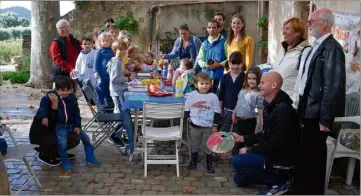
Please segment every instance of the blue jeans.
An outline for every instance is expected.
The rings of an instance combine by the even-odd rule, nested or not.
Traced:
[[[202,71],[203,72],[207,73],[211,78],[212,79],[213,77],[213,87],[214,91],[216,91],[218,87],[218,84],[220,80],[224,73],[224,69],[223,67],[220,67],[215,69],[210,70],[212,69],[203,68]]]
[[[57,142],[58,150],[61,159],[62,157],[67,157],[67,139],[69,134],[74,131],[74,129],[73,125],[67,124],[57,124],[56,129]],[[79,135],[82,142],[84,146],[84,150],[89,149],[93,150],[94,148],[91,144],[88,135],[82,130],[81,130]]]
[[[268,186],[277,185],[285,185],[286,181],[290,179],[290,170],[280,169],[275,169],[268,170],[264,169],[264,160],[263,156],[253,153],[248,153],[244,154],[237,154],[232,157],[232,165],[235,170],[234,181],[238,186],[253,184],[264,184]]]
[[[112,97],[114,104],[114,113],[119,113],[122,119],[123,125],[123,126],[126,130],[126,132],[128,136],[128,143],[130,151],[130,153],[132,153],[134,148],[133,140],[134,136],[134,130],[132,125],[131,116],[129,110],[125,111],[123,111],[122,106],[123,99],[122,99],[118,96],[114,96]]]
[[[100,82],[97,83],[96,89],[98,96],[98,104],[103,105],[111,106],[113,105],[112,100],[110,95],[109,84],[110,86],[110,81],[109,76],[100,76]]]

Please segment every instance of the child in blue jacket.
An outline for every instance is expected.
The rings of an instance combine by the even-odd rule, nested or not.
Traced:
[[[48,114],[48,108],[51,104],[52,109],[57,111],[57,117],[56,132],[58,149],[60,157],[61,162],[65,170],[72,170],[73,167],[69,160],[66,152],[67,150],[67,136],[73,131],[80,135],[80,138],[84,146],[86,157],[86,162],[89,164],[94,164],[98,165],[102,163],[96,159],[94,155],[94,148],[91,144],[88,136],[81,128],[81,122],[80,111],[78,105],[76,96],[72,93],[73,91],[71,79],[68,77],[60,76],[56,79],[55,86],[56,90],[56,94],[51,94],[48,96],[44,96],[40,102],[39,113],[40,118],[42,118],[42,123],[44,126],[48,126],[48,118],[50,114]]]
[[[95,69],[94,78],[98,81],[97,86],[98,102],[101,106],[105,105],[109,107],[113,107],[113,103],[110,94],[109,87],[110,83],[109,79],[109,75],[107,71],[107,67],[106,66],[110,59],[114,57],[114,53],[111,48],[112,40],[111,34],[107,33],[101,33],[98,38],[101,48],[98,52],[95,61]],[[98,79],[100,76],[100,82]]]

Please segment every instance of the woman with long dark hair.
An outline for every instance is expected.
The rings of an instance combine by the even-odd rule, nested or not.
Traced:
[[[227,50],[228,58],[233,52],[237,51],[241,52],[242,55],[244,59],[243,59],[248,71],[252,66],[253,55],[254,49],[254,42],[252,38],[250,36],[246,35],[245,30],[246,26],[244,18],[239,14],[237,14],[232,17],[226,45],[227,45]],[[229,71],[229,67],[226,67],[226,71]]]

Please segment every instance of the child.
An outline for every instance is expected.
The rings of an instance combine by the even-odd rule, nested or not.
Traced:
[[[242,54],[238,51],[231,54],[227,63],[230,67],[231,71],[221,77],[219,85],[218,93],[218,97],[220,101],[220,105],[222,113],[222,132],[229,132],[232,124],[232,114],[237,102],[237,97],[241,89],[242,89],[245,75],[244,72],[247,69],[244,63]]]
[[[190,59],[186,58],[185,58],[180,61],[180,67],[176,69],[172,79],[172,85],[174,86],[176,85],[176,81],[179,77],[184,78],[186,74],[187,75],[188,75],[187,87],[186,88],[184,91],[186,92],[184,93],[188,93],[192,91],[193,91],[192,87],[194,84],[195,72],[193,69],[193,64]],[[169,66],[171,66],[170,64]]]
[[[119,34],[119,28],[114,24],[110,24],[107,29],[107,31],[111,34],[113,38],[112,38],[113,40],[117,39],[117,38]]]
[[[154,56],[151,52],[146,52],[145,54],[145,58],[144,63],[143,63],[141,68],[143,73],[150,73],[152,71],[153,67],[152,65]]]
[[[133,46],[130,46],[127,52],[128,52],[128,56],[129,60],[128,70],[133,74],[138,73],[141,71],[141,67],[139,58],[138,53],[138,49]]]
[[[109,107],[112,107],[113,105],[109,90],[109,74],[108,74],[106,66],[109,61],[113,56],[114,58],[114,54],[110,46],[112,42],[111,38],[112,36],[108,33],[103,33],[99,35],[99,41],[101,48],[98,52],[96,56],[95,65],[95,70],[94,77],[97,81],[100,76],[100,82],[98,81],[96,90],[97,88],[98,99],[99,105],[103,106],[105,105]]]
[[[197,90],[190,93],[186,100],[185,105],[185,117],[187,120],[190,116],[190,130],[191,152],[191,159],[188,168],[190,170],[194,170],[197,166],[197,162],[198,152],[201,148],[206,155],[207,173],[215,173],[214,169],[212,165],[211,153],[207,146],[207,141],[209,136],[213,133],[217,132],[220,116],[220,110],[218,97],[213,93],[210,92],[211,86],[211,80],[207,73],[202,72],[197,74],[196,78],[197,84]]]
[[[115,40],[112,45],[112,48],[115,54],[115,56],[108,62],[107,66],[107,70],[109,74],[110,78],[110,94],[113,100],[114,104],[114,113],[122,113],[122,105],[124,92],[127,88],[127,82],[132,80],[135,78],[131,75],[126,77],[128,70],[125,69],[125,65],[122,63],[121,59],[125,56],[127,47],[126,43],[121,41]],[[133,138],[133,131],[128,128],[126,123],[122,123],[127,132],[128,138]],[[128,143],[132,154],[133,144],[132,139],[129,139]]]
[[[262,95],[260,94],[258,86],[260,82],[261,72],[258,67],[253,67],[247,72],[244,83],[243,89],[239,92],[238,99],[237,103],[232,115],[232,119],[234,123],[237,123],[235,128],[235,132],[240,135],[245,135],[254,134],[257,122],[257,109],[261,125],[263,121],[263,103],[264,99]],[[239,154],[239,150],[244,146],[240,143],[236,143],[232,151],[232,155]]]
[[[51,94],[42,98],[39,109],[39,114],[42,119],[42,123],[44,126],[48,126],[48,118],[50,117],[48,113],[48,108],[51,102],[52,109],[57,110],[57,121],[56,128],[57,144],[61,162],[65,170],[72,170],[73,167],[69,160],[66,152],[67,150],[67,138],[69,134],[73,131],[80,135],[80,138],[84,146],[86,157],[86,162],[89,164],[94,164],[98,165],[102,163],[96,159],[94,155],[94,148],[91,144],[88,136],[81,128],[81,121],[80,112],[76,96],[72,92],[72,82],[70,78],[63,76],[59,76],[56,80],[55,84],[56,94]]]
[[[96,80],[94,78],[94,67],[95,59],[97,52],[97,51],[92,48],[93,46],[92,41],[90,38],[86,37],[81,40],[83,50],[82,50],[77,59],[76,64],[75,70],[78,74],[78,80],[81,81],[86,84],[89,80],[90,80],[94,88],[96,84]]]

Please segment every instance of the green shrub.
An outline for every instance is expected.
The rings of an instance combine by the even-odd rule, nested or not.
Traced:
[[[18,26],[19,27],[4,28],[0,28],[0,41],[7,40],[11,38],[15,39],[14,40],[22,38],[22,35],[27,34],[31,34],[31,29],[30,27],[26,27]]]
[[[21,71],[17,72],[2,72],[3,80],[11,80],[9,81],[13,84],[17,83],[20,84],[26,83],[29,80],[30,76],[30,72],[28,71]]]
[[[8,31],[8,30],[1,28],[0,29],[0,41],[7,40],[11,38],[11,35]]]
[[[21,44],[22,44],[21,40],[12,41],[8,40],[9,41],[0,41],[0,65],[2,64],[6,64],[10,63],[12,57],[15,56],[20,56],[21,54]]]

